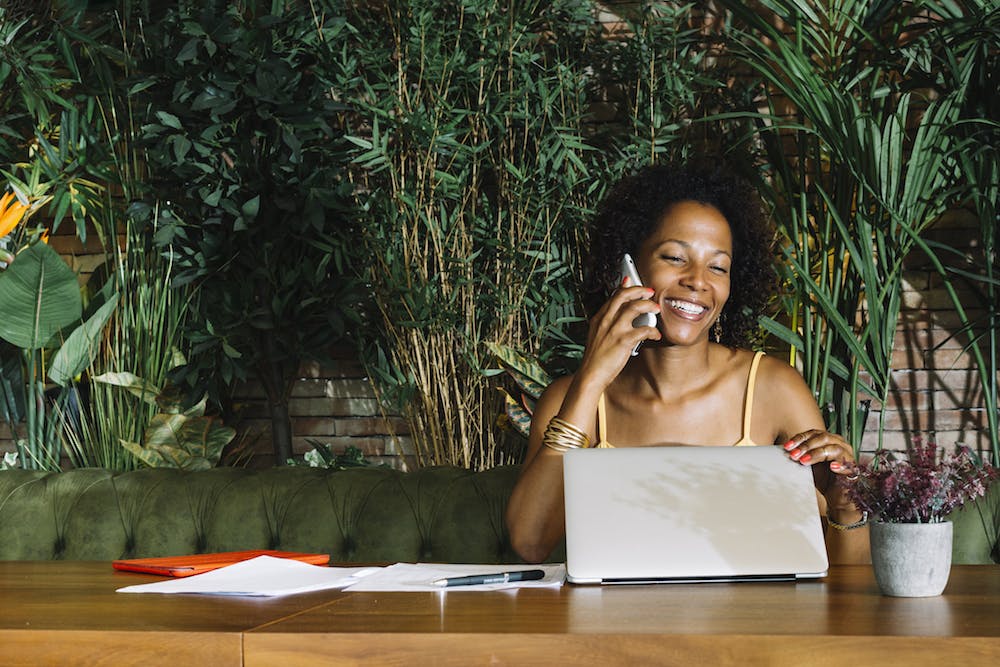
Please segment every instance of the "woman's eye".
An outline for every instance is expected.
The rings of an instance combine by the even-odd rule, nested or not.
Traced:
[[[661,255],[661,259],[662,259],[669,262],[676,262],[681,261],[681,258],[677,256],[669,255]]]
[[[710,268],[717,273],[722,274],[726,274],[728,273],[728,269],[726,267],[718,266],[714,266]]]

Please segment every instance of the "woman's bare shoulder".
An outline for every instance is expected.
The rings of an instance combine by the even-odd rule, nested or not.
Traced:
[[[811,397],[811,393],[802,376],[796,369],[788,364],[785,360],[773,355],[764,355],[761,360],[757,376],[757,387],[771,395],[791,398],[804,392],[807,397]]]
[[[802,378],[799,372],[780,356],[766,354],[761,358],[760,367],[760,373],[764,376],[779,381],[787,382],[796,379],[801,382]]]
[[[819,410],[812,392],[799,371],[779,357],[768,355],[762,358],[757,375],[756,391],[769,399],[763,404],[783,426],[791,429],[813,428],[821,426],[823,422],[815,423],[820,416]]]

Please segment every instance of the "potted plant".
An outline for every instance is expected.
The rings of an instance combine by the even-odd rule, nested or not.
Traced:
[[[950,571],[952,550],[952,524],[947,517],[969,501],[984,496],[988,485],[997,475],[997,469],[982,462],[968,447],[958,446],[954,452],[944,452],[934,443],[916,441],[905,455],[881,449],[870,462],[860,464],[848,492],[859,509],[871,516],[871,555],[876,580],[884,595],[918,597],[940,595],[947,583]]]

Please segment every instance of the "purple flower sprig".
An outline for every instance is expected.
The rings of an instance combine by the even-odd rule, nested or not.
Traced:
[[[867,512],[882,521],[892,523],[937,523],[943,521],[947,515],[972,500],[984,496],[989,483],[998,477],[998,470],[982,461],[967,447],[960,446],[952,453],[939,453],[939,449],[933,442],[923,443],[917,439],[904,456],[888,450],[880,450],[870,462],[858,464],[858,477],[848,486],[848,495],[858,508]]]

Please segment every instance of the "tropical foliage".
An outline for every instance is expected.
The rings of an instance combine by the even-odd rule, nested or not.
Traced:
[[[202,470],[214,467],[220,460],[223,448],[235,437],[235,430],[221,424],[218,418],[204,415],[207,401],[204,397],[194,405],[185,408],[178,392],[169,387],[158,387],[130,373],[107,373],[93,378],[94,382],[111,385],[127,391],[157,409],[142,437],[141,442],[122,440],[120,445],[148,467],[171,467],[186,470]]]
[[[4,315],[0,323],[0,339],[13,348],[4,349],[3,377],[0,386],[0,403],[12,432],[23,418],[27,426],[25,437],[17,440],[17,453],[25,468],[47,469],[58,468],[60,448],[51,446],[58,441],[58,420],[51,415],[45,393],[45,383],[48,377],[45,352],[60,349],[61,333],[79,322],[82,314],[82,305],[76,277],[55,251],[37,239],[15,252],[8,251],[4,268],[0,273],[0,310]],[[60,391],[59,400],[65,402],[67,395]]]
[[[510,376],[519,391],[517,396],[501,388],[504,398],[504,412],[507,424],[523,437],[528,438],[530,431],[531,419],[537,402],[544,390],[552,380],[552,376],[535,360],[528,358],[511,348],[487,342],[487,347],[496,357],[497,361],[505,373]]]
[[[341,453],[335,452],[330,444],[311,439],[307,441],[313,448],[306,452],[301,460],[292,458],[287,461],[288,465],[296,465],[306,467],[322,468],[336,470],[343,470],[351,468],[375,466],[381,466],[370,461],[359,448],[350,445]]]
[[[493,422],[502,405],[482,371],[490,362],[484,341],[539,350],[543,341],[562,334],[576,311],[572,282],[580,225],[601,183],[594,176],[592,152],[581,133],[591,79],[584,74],[586,58],[594,41],[589,2],[445,2],[422,0],[345,8],[352,29],[342,47],[337,87],[353,104],[348,137],[355,147],[352,170],[359,233],[376,310],[373,323],[381,333],[369,355],[384,384],[405,412],[420,461],[486,467],[518,458],[520,443],[506,444]]]
[[[234,382],[255,377],[268,393],[277,463],[291,458],[289,395],[301,362],[347,337],[357,343],[388,411],[404,413],[419,461],[481,468],[519,460],[534,400],[552,375],[572,369],[580,353],[584,325],[576,294],[585,222],[611,182],[638,165],[719,150],[757,179],[778,223],[785,290],[763,327],[790,350],[835,429],[859,446],[868,431],[867,406],[885,406],[892,383],[892,355],[908,258],[922,252],[955,302],[959,335],[978,367],[982,405],[997,456],[997,189],[1000,178],[996,83],[1000,19],[993,1],[763,0],[756,3],[614,3],[622,21],[602,26],[592,0],[527,1],[447,0],[252,0],[162,3],[118,0],[104,3],[9,3],[0,9],[0,170],[8,186],[0,196],[0,408],[20,432],[20,464],[56,468],[66,456],[75,466],[211,465],[218,461],[222,432],[175,441],[153,433],[186,420],[214,429]],[[77,276],[42,239],[62,224],[101,241],[108,259],[80,294]],[[973,253],[927,235],[943,210],[965,205],[982,223]],[[135,377],[146,388],[181,384],[188,399],[163,410],[148,395],[92,378]],[[503,407],[514,430],[495,427]],[[982,303],[963,300],[971,285]]]
[[[906,3],[847,0],[819,4],[797,0],[764,0],[752,10],[740,2],[723,2],[734,18],[728,45],[731,54],[760,80],[763,110],[740,114],[756,120],[756,130],[747,140],[760,142],[766,157],[759,185],[773,207],[782,237],[784,277],[788,288],[780,303],[785,317],[766,320],[767,329],[793,347],[796,359],[828,418],[828,425],[860,447],[871,399],[886,406],[891,383],[893,343],[900,314],[905,259],[915,248],[929,249],[920,238],[947,208],[967,194],[963,158],[980,150],[974,131],[956,131],[967,119],[965,106],[980,45],[974,40],[942,41],[964,19],[951,3],[920,2]]]
[[[270,3],[234,3],[219,1],[178,5],[146,32],[148,46],[141,85],[149,105],[149,121],[143,127],[152,199],[160,203],[155,242],[170,254],[174,273],[172,286],[190,285],[197,290],[185,333],[192,346],[189,362],[174,374],[196,393],[205,386],[218,403],[236,381],[254,378],[264,386],[271,415],[275,459],[281,463],[292,455],[288,401],[303,358],[322,358],[329,345],[345,333],[351,297],[343,255],[347,228],[341,208],[346,200],[340,169],[345,157],[337,118],[344,106],[332,99],[326,69],[343,26],[336,21],[320,24],[293,2],[266,10]]]

